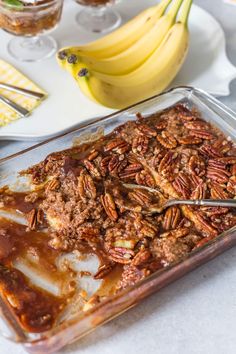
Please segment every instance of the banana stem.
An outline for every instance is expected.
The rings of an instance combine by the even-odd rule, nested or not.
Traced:
[[[188,21],[189,15],[193,0],[184,0],[183,7],[182,5],[182,10],[180,15],[179,22],[180,22],[186,26],[188,25]]]
[[[175,1],[171,7],[168,13],[168,15],[172,18],[173,22],[175,20],[179,9],[183,2],[183,0],[175,0]]]
[[[160,14],[163,14],[168,6],[172,1],[173,0],[162,0],[157,6],[158,12],[160,12]]]

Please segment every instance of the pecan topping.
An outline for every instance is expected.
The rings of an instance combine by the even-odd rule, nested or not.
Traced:
[[[129,249],[118,247],[114,247],[116,248],[109,249],[109,255],[110,259],[118,263],[123,264],[127,264],[131,263],[132,259],[134,256],[134,251]]]
[[[143,206],[148,206],[148,204],[150,204],[152,197],[149,193],[143,190],[139,189],[134,189],[134,191],[128,193],[129,198],[134,201]]]
[[[154,238],[158,231],[158,227],[152,223],[146,220],[136,219],[135,218],[134,225],[134,226],[136,229],[140,234],[140,236],[152,238]]]
[[[147,125],[145,124],[141,124],[137,125],[137,128],[139,132],[140,133],[145,136],[149,138],[155,137],[157,135],[156,131]]]
[[[231,177],[230,178],[227,184],[227,190],[234,195],[236,195],[236,175],[234,175]]]
[[[228,197],[228,193],[225,191],[224,190],[222,186],[221,186],[217,183],[212,182],[210,185],[210,191],[212,200],[213,199],[227,199]]]
[[[57,190],[60,186],[60,184],[59,180],[55,178],[55,179],[50,180],[47,184],[46,187],[46,191],[53,191]]]
[[[177,137],[178,142],[183,145],[193,145],[200,144],[202,141],[203,140],[199,138],[194,136],[185,136],[181,137]]]
[[[127,165],[127,161],[124,157],[124,155],[113,155],[110,160],[108,164],[108,169],[111,174],[116,175],[120,173]]]
[[[93,177],[97,178],[101,177],[100,173],[96,167],[93,163],[93,162],[90,161],[86,159],[84,160],[84,164],[86,168],[90,173]]]
[[[193,129],[189,131],[189,134],[192,136],[205,140],[211,140],[215,138],[215,137],[210,131],[206,130],[203,130]]]
[[[200,183],[193,191],[190,197],[190,199],[205,199],[206,195],[207,185],[204,183]]]
[[[159,121],[155,126],[156,129],[159,130],[164,130],[167,126],[167,122],[165,121]]]
[[[228,181],[230,174],[226,169],[225,164],[219,161],[215,160],[209,160],[208,164],[207,173],[207,177],[214,181],[218,182],[219,183],[224,183]]]
[[[111,220],[116,221],[118,217],[118,213],[117,213],[115,204],[112,197],[109,193],[105,193],[105,195],[102,195],[101,198],[101,202],[106,213]]]
[[[218,150],[221,154],[225,154],[226,153],[231,149],[232,145],[232,143],[224,138],[220,138],[218,139],[214,142],[213,147]]]
[[[185,198],[188,198],[190,194],[190,182],[189,178],[185,173],[181,172],[180,172],[178,176],[175,179],[173,183],[173,186],[176,191],[182,196]]]
[[[154,188],[156,185],[155,181],[151,174],[146,171],[147,170],[143,170],[140,172],[136,173],[135,179],[137,184],[147,186],[151,188]]]
[[[199,213],[197,213],[196,216],[196,218],[198,222],[198,226],[202,231],[203,232],[208,235],[215,236],[217,235],[217,232],[215,228],[210,224],[209,220],[207,220]]]
[[[222,163],[227,165],[230,164],[236,164],[236,156],[230,156],[226,157],[222,157],[217,160],[221,162],[222,162]]]
[[[99,154],[99,152],[97,150],[93,149],[92,151],[91,149],[89,156],[86,158],[90,161],[93,161]]]
[[[151,258],[151,254],[149,250],[145,249],[141,249],[135,256],[132,261],[132,265],[137,266],[143,265],[144,264]]]
[[[103,157],[100,163],[100,167],[99,165],[102,175],[105,176],[108,170],[108,166],[110,161],[112,157],[110,154],[109,156],[105,156],[104,159]]]
[[[191,157],[188,164],[190,172],[191,172],[199,177],[204,176],[205,172],[205,163],[203,159],[199,156],[195,155],[197,156],[191,156]]]
[[[86,200],[86,198],[95,199],[96,197],[96,189],[95,185],[91,176],[86,173],[81,173],[81,174],[78,178],[78,188],[80,196],[82,200]]]
[[[128,143],[122,139],[121,138],[117,138],[112,140],[108,143],[107,144],[104,149],[106,151],[111,151],[115,152],[119,154],[123,154],[129,150],[130,148]]]
[[[199,153],[200,152],[205,156],[212,158],[216,158],[221,156],[221,152],[212,146],[208,144],[206,144],[202,145],[199,149]]]
[[[38,224],[42,224],[43,220],[43,212],[40,208],[40,210],[32,209],[31,211],[26,214],[26,218],[28,223],[28,228],[31,230],[35,230],[37,225]]]
[[[161,145],[168,149],[172,149],[176,147],[177,146],[177,142],[175,138],[176,137],[174,137],[166,131],[162,131],[161,134],[162,135],[157,135],[157,139]]]
[[[114,265],[110,263],[111,264],[103,264],[103,265],[99,267],[98,271],[94,274],[94,279],[102,279],[111,272],[114,267]]]
[[[187,129],[192,130],[207,130],[205,129],[209,130],[209,124],[203,121],[197,120],[193,121],[192,121],[184,123],[184,125]]]
[[[165,175],[168,171],[173,165],[178,156],[178,154],[171,151],[167,152],[161,161],[159,165],[158,172],[163,175]]]
[[[143,135],[139,135],[135,137],[133,141],[132,148],[133,153],[137,153],[143,155],[147,152],[149,143],[149,138]]]
[[[167,230],[175,229],[178,225],[180,221],[181,215],[180,209],[178,207],[174,206],[169,208],[168,208],[165,214],[163,222],[163,228]]]

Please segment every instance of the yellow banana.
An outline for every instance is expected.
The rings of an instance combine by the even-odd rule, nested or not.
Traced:
[[[149,97],[162,91],[167,87],[176,75],[183,63],[187,53],[189,37],[187,22],[189,11],[193,0],[184,0],[183,9],[179,21],[173,25],[167,34],[159,48],[158,55],[155,53],[148,59],[149,65],[145,65],[145,70],[136,72],[137,76],[133,75],[135,71],[131,73],[132,84],[125,81],[124,77],[129,75],[117,76],[114,81],[110,80],[104,80],[100,77],[110,77],[107,75],[103,75],[99,76],[82,63],[78,63],[77,66],[79,73],[76,78],[82,91],[88,96],[97,102],[108,107],[115,108],[123,108],[129,105]]]
[[[110,75],[120,75],[128,73],[136,69],[147,60],[147,58],[151,56],[155,49],[159,46],[163,39],[166,34],[173,24],[179,9],[183,1],[184,0],[175,0],[173,6],[168,13],[161,17],[158,21],[154,21],[153,27],[146,33],[136,42],[130,47],[124,51],[115,56],[110,57],[101,59],[90,57],[83,56],[83,54],[79,57],[76,56],[76,60],[79,60],[88,65],[89,68],[96,71]],[[71,58],[70,54],[75,55],[72,48],[67,51],[68,59]],[[74,65],[72,60],[71,66]]]
[[[153,26],[153,21],[157,21],[163,14],[169,4],[173,0],[163,0],[156,6],[154,6],[147,9],[118,29],[111,33],[95,41],[82,46],[78,46],[74,48],[73,53],[78,54],[100,58],[105,58],[116,55],[127,49],[143,36]],[[71,48],[65,48],[61,50],[64,51]]]

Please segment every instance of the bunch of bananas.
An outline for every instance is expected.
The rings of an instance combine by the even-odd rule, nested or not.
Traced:
[[[189,42],[189,34],[187,24],[192,0],[176,0],[169,6],[172,0],[162,0],[158,5],[147,9],[117,30],[104,37],[86,45],[62,49],[58,54],[58,61],[60,65],[71,73],[78,83],[80,88],[84,94],[94,101],[107,107],[120,109],[161,92],[170,84],[182,66],[188,50]],[[181,6],[180,16],[177,15]]]

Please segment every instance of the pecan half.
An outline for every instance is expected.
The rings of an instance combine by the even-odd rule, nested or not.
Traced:
[[[178,207],[174,206],[169,208],[168,208],[165,214],[163,222],[163,228],[166,230],[175,229],[178,225],[180,221],[181,215],[180,209]]]
[[[159,121],[155,126],[156,129],[159,130],[164,130],[167,126],[167,121],[163,120],[164,121]]]
[[[231,149],[232,145],[232,143],[224,138],[220,138],[218,139],[214,142],[213,147],[218,150],[221,154],[225,154],[226,153]]]
[[[152,223],[144,219],[135,219],[134,221],[134,225],[135,229],[140,233],[138,234],[142,237],[145,237],[154,238],[156,235],[158,231],[158,227]]]
[[[205,199],[206,195],[207,186],[206,183],[200,183],[193,191],[191,194],[190,199]]]
[[[234,195],[236,195],[236,175],[234,175],[231,177],[230,178],[227,184],[227,190]]]
[[[161,161],[159,165],[158,172],[163,175],[165,175],[168,171],[173,165],[178,156],[178,153],[175,153],[171,151],[170,151],[168,152],[167,152]]]
[[[54,191],[58,189],[59,189],[60,185],[60,181],[57,179],[55,178],[51,180],[47,183],[46,188],[46,192],[50,191]]]
[[[199,153],[200,152],[205,156],[212,158],[216,158],[222,156],[221,152],[212,146],[208,144],[206,144],[202,145],[199,149]]]
[[[215,160],[209,160],[207,170],[207,177],[214,181],[218,182],[219,183],[224,183],[228,181],[229,177],[231,174],[226,169],[225,164],[219,161]]]
[[[154,188],[156,185],[155,181],[152,175],[145,170],[139,171],[141,172],[136,173],[135,179],[137,184],[147,186],[151,188]]]
[[[114,201],[112,197],[109,193],[105,193],[105,195],[102,195],[101,198],[101,202],[106,213],[111,220],[116,221],[118,218],[118,214],[116,210],[116,207]]]
[[[173,136],[169,133],[166,131],[162,131],[160,135],[157,135],[157,139],[161,145],[168,149],[172,149],[176,147],[177,145],[177,141],[174,136]]]
[[[95,185],[91,176],[86,173],[82,173],[78,178],[78,188],[80,196],[82,200],[86,200],[87,198],[91,199],[95,199],[96,197],[96,189]]]
[[[211,198],[216,199],[227,199],[228,197],[228,193],[224,190],[222,186],[217,183],[212,182],[210,185],[210,190]]]
[[[189,129],[189,134],[192,136],[205,140],[211,140],[215,138],[215,136],[210,131],[202,129],[202,130],[195,129],[191,129],[190,131]]]
[[[150,204],[152,197],[149,193],[143,190],[138,189],[134,189],[134,191],[128,193],[128,195],[131,200],[136,202],[142,206],[148,206]]]
[[[86,159],[84,160],[84,164],[86,168],[90,173],[93,177],[97,178],[101,177],[100,173],[97,168],[94,164],[94,163]]]
[[[145,124],[140,124],[136,126],[138,127],[137,128],[139,132],[140,133],[149,138],[155,137],[157,135],[156,131],[147,125]]]
[[[122,264],[129,264],[134,256],[134,251],[129,249],[118,247],[113,248],[109,249],[109,258],[113,260],[114,262]]]
[[[191,136],[184,136],[182,137],[177,137],[178,142],[182,145],[196,145],[201,143],[202,141],[203,140],[197,137]]]
[[[125,159],[123,154],[119,155],[113,155],[110,160],[108,164],[108,168],[109,172],[113,175],[116,175],[120,173],[127,165],[127,160]]]
[[[185,198],[188,198],[190,194],[191,189],[190,188],[190,182],[189,178],[184,172],[180,172],[178,176],[175,179],[173,183],[173,186],[176,191],[182,196]]]
[[[93,161],[99,154],[99,152],[97,150],[93,149],[90,151],[90,153],[87,158],[89,161]]]
[[[146,249],[141,249],[135,256],[132,261],[131,264],[135,266],[137,266],[144,265],[152,256],[150,251]]]
[[[187,129],[192,130],[204,130],[209,129],[209,124],[204,121],[196,120],[194,121],[192,121],[184,123],[184,125]]]
[[[127,142],[120,138],[117,138],[112,140],[105,146],[104,150],[107,151],[111,151],[115,152],[119,154],[123,154],[129,150],[130,148],[129,144]]]
[[[195,217],[197,222],[198,222],[198,228],[202,230],[201,231],[207,235],[213,236],[217,236],[218,233],[216,229],[211,225],[210,221],[205,219],[200,213],[196,213]]]
[[[143,155],[147,152],[149,143],[149,138],[143,135],[139,135],[134,138],[132,146],[132,151],[135,153]]]
[[[110,264],[112,263],[108,264],[104,264],[99,267],[97,272],[93,275],[94,279],[102,279],[111,272],[114,267],[114,264]]]
[[[28,228],[31,230],[35,230],[37,226],[37,224],[42,224],[43,220],[43,211],[41,210],[32,209],[31,211],[26,214],[26,218],[28,223]]]
[[[112,157],[113,156],[109,155],[107,156],[106,156],[101,160],[99,165],[102,175],[105,176],[108,170],[108,166],[110,161]]]
[[[236,164],[236,156],[230,156],[226,157],[222,157],[217,160],[227,165],[230,164]]]
[[[200,156],[194,155],[192,157],[191,155],[188,165],[190,172],[191,172],[196,175],[200,177],[205,175],[205,163],[203,159]]]
[[[182,228],[177,228],[177,229],[166,232],[160,235],[162,238],[166,238],[170,237],[179,238],[183,237],[189,234],[189,228],[185,227],[180,227]]]

